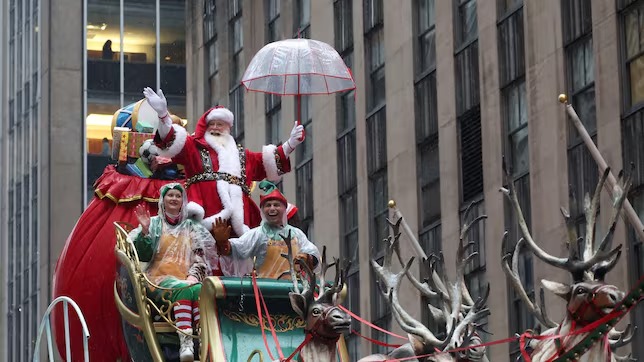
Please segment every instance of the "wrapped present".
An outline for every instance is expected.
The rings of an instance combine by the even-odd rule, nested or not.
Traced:
[[[113,132],[112,150],[112,154],[111,156],[113,160],[119,160],[121,147],[121,143],[122,135],[130,131],[130,129],[125,127],[114,127]],[[127,140],[126,143],[127,145]]]
[[[118,161],[122,161],[126,162],[127,161],[128,153],[128,144],[129,136],[130,132],[122,132],[119,143],[118,154]]]
[[[154,134],[150,133],[129,132],[127,148],[127,156],[134,158],[138,158],[140,157],[139,153],[139,149],[146,140],[154,138]]]
[[[154,125],[153,125],[149,122],[145,120],[139,119],[135,126],[135,131],[141,133],[147,133],[152,134],[154,131]]]
[[[139,169],[144,176],[142,177],[146,178],[150,178],[152,176],[152,172],[149,167],[143,160],[144,159],[140,158],[133,164]]]
[[[127,173],[133,176],[137,176],[142,178],[146,178],[145,177],[143,173],[136,165],[137,164],[128,163],[125,167]]]

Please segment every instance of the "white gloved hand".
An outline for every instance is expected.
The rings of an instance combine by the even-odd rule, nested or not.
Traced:
[[[302,125],[298,125],[296,121],[292,130],[291,129],[290,137],[288,141],[289,146],[294,149],[300,144],[304,141],[304,126]]]
[[[150,87],[146,87],[143,92],[143,93],[151,107],[157,112],[159,118],[162,119],[168,118],[168,114],[167,101],[161,89],[160,88],[156,94]]]

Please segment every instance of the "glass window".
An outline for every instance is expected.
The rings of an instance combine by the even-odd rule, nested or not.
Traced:
[[[280,19],[280,0],[269,0],[265,3],[266,5],[266,13],[267,35],[267,41],[272,42],[276,41],[282,38],[281,32]]]
[[[365,33],[369,32],[369,31],[378,26],[383,25],[383,0],[363,0],[363,5],[364,25]]]
[[[386,220],[387,214],[388,191],[387,182],[387,159],[386,136],[386,108],[384,107],[367,119],[367,150],[369,186],[369,194],[371,221],[371,233],[372,245],[374,252],[378,253],[383,250],[382,239],[386,237],[388,228]]]
[[[356,168],[356,151],[355,128],[354,128],[340,136],[337,141],[338,157],[338,191],[340,195],[352,189],[357,185]]]
[[[359,272],[357,270],[348,274],[346,283],[348,291],[348,296],[345,302],[345,307],[358,315],[360,314],[360,285]],[[360,349],[360,345],[361,339],[354,333],[349,332],[345,336],[350,361],[358,361],[362,356]],[[360,323],[356,318],[352,318],[351,330],[360,331]]]
[[[335,43],[335,47],[341,54],[348,50],[352,49],[353,45],[353,29],[352,0],[336,0],[334,3],[334,11]]]
[[[478,51],[478,42],[474,42],[460,52],[455,57],[456,87],[456,95],[457,115],[460,116],[480,103],[479,76]]]
[[[266,118],[266,143],[278,145],[280,141],[281,133],[281,96],[269,94],[265,96]]]
[[[504,114],[506,122],[507,141],[505,153],[510,160],[513,175],[520,175],[529,172],[528,124],[526,104],[525,81],[522,80],[520,83],[516,83],[503,89],[502,92],[504,108]]]
[[[459,47],[467,43],[476,39],[478,35],[477,22],[477,7],[476,0],[455,0],[457,8],[456,35],[457,36],[456,47]]]
[[[301,228],[309,238],[313,238],[313,233],[312,226],[314,214],[314,202],[313,195],[314,191],[313,168],[313,159],[310,159],[296,169],[296,201],[298,209],[298,214],[301,219]]]
[[[235,117],[235,121],[231,130],[231,133],[235,139],[238,144],[243,144],[244,138],[245,129],[244,124],[244,91],[241,85],[238,85],[232,89],[229,94],[229,101],[230,109],[233,113]]]
[[[295,37],[310,38],[310,9],[311,5],[310,0],[295,0],[294,5],[294,20],[293,24]]]
[[[428,226],[440,219],[441,215],[440,178],[438,138],[427,140],[418,146],[419,152],[419,163],[418,167],[419,177],[421,210],[421,223],[422,227]]]
[[[622,13],[622,24],[624,31],[625,40],[624,44],[625,46],[624,53],[626,77],[625,92],[626,109],[628,110],[644,101],[644,39],[641,35],[644,31],[644,2],[640,1],[633,1]]]
[[[591,137],[596,138],[596,121],[594,79],[594,71],[591,4],[591,0],[568,0],[562,2],[562,20],[564,35],[566,64],[567,86],[572,104]],[[568,167],[570,200],[569,205],[571,216],[578,228],[585,224],[583,207],[585,193],[593,193],[598,181],[597,165],[584,144],[578,132],[571,122],[568,122]]]
[[[417,22],[417,29],[416,34],[418,47],[417,54],[417,65],[419,73],[434,70],[436,66],[435,22],[435,0],[418,0],[414,3],[416,4]]]

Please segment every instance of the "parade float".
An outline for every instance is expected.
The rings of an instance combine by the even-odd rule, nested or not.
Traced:
[[[551,328],[540,334],[529,331],[506,339],[484,342],[480,321],[490,313],[486,305],[487,293],[474,298],[465,286],[464,269],[474,256],[468,236],[468,229],[485,217],[463,220],[456,256],[456,277],[450,280],[445,273],[443,254],[426,255],[392,201],[391,236],[384,240],[386,253],[383,263],[372,260],[371,265],[395,319],[408,338],[381,329],[340,306],[351,286],[345,285],[346,262],[337,260],[329,263],[323,250],[318,273],[294,257],[289,236],[285,238],[289,253],[282,255],[288,262],[281,279],[258,278],[255,270],[241,276],[225,276],[215,270],[203,280],[200,296],[201,324],[188,335],[195,340],[195,361],[349,361],[343,335],[356,332],[349,329],[352,318],[401,340],[399,346],[373,340],[368,341],[391,347],[389,353],[366,356],[360,361],[487,361],[487,346],[520,341],[522,359],[529,361],[621,361],[613,352],[630,341],[632,329],[620,331],[613,327],[641,299],[644,283],[626,293],[603,282],[604,276],[619,260],[621,247],[610,249],[613,230],[623,206],[628,208],[628,178],[612,179],[608,167],[599,163],[603,176],[586,210],[587,225],[594,231],[599,195],[606,181],[610,179],[614,209],[607,234],[598,242],[590,231],[580,246],[571,233],[568,258],[556,257],[544,252],[533,239],[522,217],[512,184],[502,190],[509,198],[518,216],[523,237],[512,251],[503,257],[503,269],[512,285],[543,327]],[[155,215],[161,187],[170,182],[185,182],[182,165],[162,156],[154,141],[158,120],[149,103],[144,99],[114,113],[113,165],[108,166],[94,185],[94,198],[76,224],[57,263],[53,291],[54,297],[70,297],[85,316],[86,326],[66,313],[53,311],[53,324],[58,350],[65,359],[102,361],[179,361],[179,332],[169,299],[164,303],[153,302],[149,291],[173,292],[150,281],[128,234],[138,222],[134,210],[139,204]],[[304,39],[293,39],[268,44],[252,60],[241,83],[249,90],[298,97],[305,94],[329,94],[355,88],[351,74],[335,51],[325,43]],[[569,314],[560,324],[550,320],[542,306],[529,298],[522,286],[516,259],[524,246],[547,264],[570,272],[574,283],[567,285],[545,281],[544,286],[565,299]],[[401,307],[398,292],[403,282],[410,282],[420,295],[432,301],[427,307],[434,322],[430,327],[415,319]],[[422,263],[426,278],[415,277],[411,268],[415,258],[404,261],[400,252],[400,237],[404,232]],[[81,330],[91,333],[82,340],[69,337],[82,335]],[[173,122],[178,128],[187,126],[174,116]],[[641,220],[631,220],[633,225],[641,231]]]

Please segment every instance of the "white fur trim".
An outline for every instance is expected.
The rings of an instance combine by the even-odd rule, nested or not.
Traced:
[[[223,209],[217,214],[207,217],[202,223],[208,230],[212,229],[212,223],[218,218],[222,218],[231,221],[233,231],[239,236],[250,229],[244,222],[243,192],[240,186],[227,183],[228,182],[219,179],[216,183],[218,193]],[[232,135],[221,135],[227,140],[224,144],[218,143],[216,137],[205,133],[204,138],[209,146],[213,148],[217,153],[219,164],[218,172],[223,172],[240,177],[241,175],[241,165],[239,157],[239,151]]]
[[[266,173],[266,177],[269,181],[276,182],[280,180],[281,176],[279,173],[277,164],[275,158],[275,154],[277,147],[274,145],[265,145],[262,149],[262,157],[263,163]]]
[[[208,122],[216,120],[220,120],[225,122],[231,126],[232,127],[234,120],[234,116],[232,112],[228,109],[226,108],[216,108],[212,110],[211,110],[206,117],[206,122]]]
[[[171,158],[175,156],[180,153],[183,149],[185,145],[186,141],[188,135],[186,129],[178,125],[173,124],[172,126],[174,130],[175,134],[174,133],[175,138],[171,145],[167,148],[160,150],[159,155],[164,157]]]
[[[203,220],[205,212],[203,207],[197,203],[190,201],[186,206],[186,211],[189,218],[193,218],[197,221],[199,221]]]

